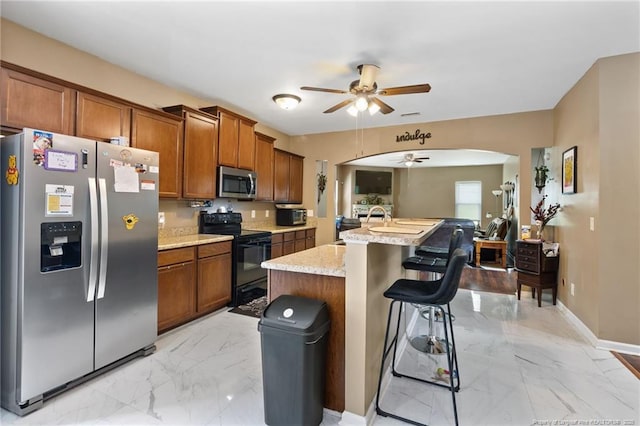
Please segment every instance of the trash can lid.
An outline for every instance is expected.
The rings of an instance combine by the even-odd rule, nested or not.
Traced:
[[[259,325],[259,329],[262,327],[270,327],[288,331],[298,334],[305,334],[322,333],[326,331],[329,321],[328,307],[325,301],[290,295],[281,295],[270,303],[263,312]]]

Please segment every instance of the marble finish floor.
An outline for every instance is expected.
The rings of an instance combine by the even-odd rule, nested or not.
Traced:
[[[550,295],[544,295],[542,308],[538,308],[534,299],[523,296],[521,301],[510,295],[460,290],[453,302],[454,324],[461,374],[461,390],[457,395],[460,425],[617,424],[640,425],[640,381],[607,351],[593,349],[550,301]],[[133,361],[48,401],[42,409],[21,418],[4,410],[0,411],[0,424],[8,425],[84,424],[89,425],[263,425],[263,407],[260,339],[255,318],[229,313],[225,309],[158,338],[156,354]],[[383,395],[382,407],[436,426],[453,424],[451,397],[447,390],[394,377]],[[446,361],[407,351],[400,361],[401,365],[421,364],[423,371],[433,372],[438,363]],[[337,425],[340,417],[325,411],[323,425]],[[391,419],[376,417],[374,425],[402,424]]]

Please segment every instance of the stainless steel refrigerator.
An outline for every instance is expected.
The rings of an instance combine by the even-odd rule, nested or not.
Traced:
[[[157,333],[157,276],[158,190],[159,178],[158,153],[25,128],[22,133],[0,139],[2,174],[0,218],[2,239],[0,247],[1,265],[1,403],[4,408],[22,415],[39,408],[48,397],[136,356],[153,352]]]

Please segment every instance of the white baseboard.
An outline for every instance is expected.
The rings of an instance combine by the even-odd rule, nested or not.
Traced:
[[[624,343],[601,339],[598,339],[596,335],[571,311],[563,304],[561,300],[557,300],[557,305],[560,311],[567,319],[583,336],[591,345],[598,349],[613,351],[635,355],[640,355],[640,345],[636,345]]]

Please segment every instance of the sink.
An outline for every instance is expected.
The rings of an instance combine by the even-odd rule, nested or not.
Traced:
[[[369,227],[368,230],[374,232],[390,233],[409,234],[419,234],[424,231],[419,229],[400,227],[386,226],[376,226],[374,227]]]

